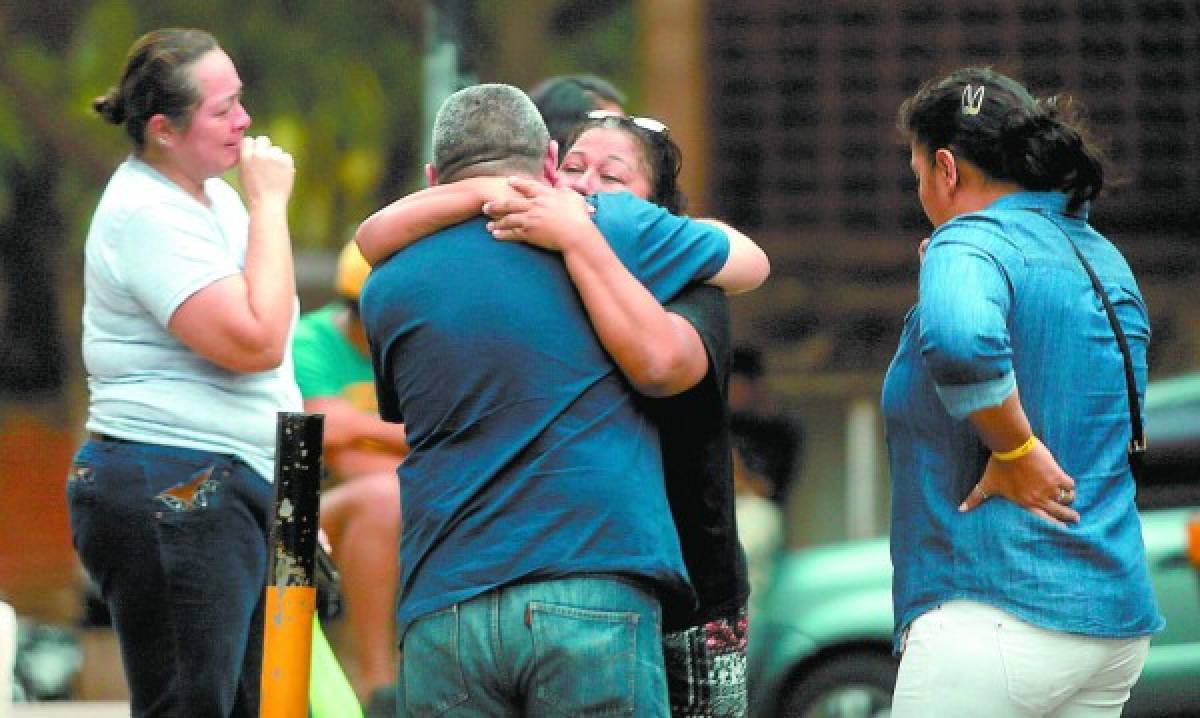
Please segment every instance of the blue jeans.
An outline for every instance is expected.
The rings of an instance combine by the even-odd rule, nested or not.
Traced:
[[[173,447],[114,440],[90,440],[78,451],[66,484],[74,546],[85,568],[96,582],[113,618],[131,696],[131,711],[134,716],[258,716],[262,652],[264,590],[267,567],[267,534],[273,488],[242,462],[230,456]]]
[[[663,662],[660,606],[655,596],[631,581],[604,575],[582,576],[509,585],[413,621],[404,637],[400,677],[408,717],[445,716],[669,716],[667,686]]]

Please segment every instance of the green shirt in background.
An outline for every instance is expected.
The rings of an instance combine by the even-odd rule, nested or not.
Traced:
[[[304,399],[335,397],[346,399],[359,410],[377,413],[377,409],[372,366],[369,358],[358,351],[349,341],[339,328],[336,319],[344,308],[342,304],[335,302],[303,315],[299,320],[293,341],[293,355],[295,378]]]

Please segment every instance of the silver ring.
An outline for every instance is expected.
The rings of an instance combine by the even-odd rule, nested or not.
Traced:
[[[986,500],[990,498],[990,496],[985,490],[984,491],[979,483],[972,489],[981,496],[982,500]]]
[[[1065,503],[1070,495],[1070,490],[1063,487],[1059,487],[1058,500],[1059,503]]]

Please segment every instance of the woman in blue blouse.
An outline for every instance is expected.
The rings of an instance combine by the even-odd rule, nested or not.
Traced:
[[[1127,450],[1131,434],[1123,360],[1105,310],[1072,246],[1072,240],[1095,270],[1128,339],[1139,396],[1144,391],[1149,330],[1146,308],[1130,269],[1118,250],[1087,223],[1088,206],[1104,186],[1101,160],[1053,98],[1037,101],[1018,82],[987,69],[968,68],[927,84],[901,106],[898,125],[910,141],[920,203],[935,229],[923,257],[917,305],[909,314],[882,392],[893,488],[891,546],[894,569],[895,648],[902,656],[892,716],[1118,716],[1142,668],[1151,634],[1164,626],[1150,587]]]

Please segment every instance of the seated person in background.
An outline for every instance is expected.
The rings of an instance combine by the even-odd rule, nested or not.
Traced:
[[[786,522],[785,503],[781,488],[786,487],[800,447],[795,429],[783,416],[767,417],[736,411],[731,421],[734,451],[735,502],[739,538],[746,554],[751,591],[750,612],[752,617],[770,586],[773,569],[779,553],[786,544]]]
[[[394,470],[408,452],[403,425],[384,422],[378,415],[373,374],[358,308],[358,295],[370,269],[353,242],[348,243],[339,256],[334,284],[340,299],[300,317],[293,345],[296,380],[302,393],[305,411],[324,414],[324,459],[337,483],[323,495],[319,520],[334,549],[333,555],[342,577],[342,587],[354,649],[353,671],[355,688],[371,714],[375,703],[387,702],[395,673],[394,606],[398,572],[398,546],[401,518],[399,487]]]
[[[750,463],[752,470],[764,480],[763,488],[768,490],[766,497],[774,501],[781,509],[785,509],[799,465],[802,460],[805,443],[804,426],[782,411],[775,411],[768,414],[734,410],[732,416],[735,447],[740,448],[744,460]]]
[[[734,346],[731,369],[729,403],[731,411],[760,415],[776,412],[775,399],[765,377],[765,361],[762,350],[751,344],[742,343]]]

